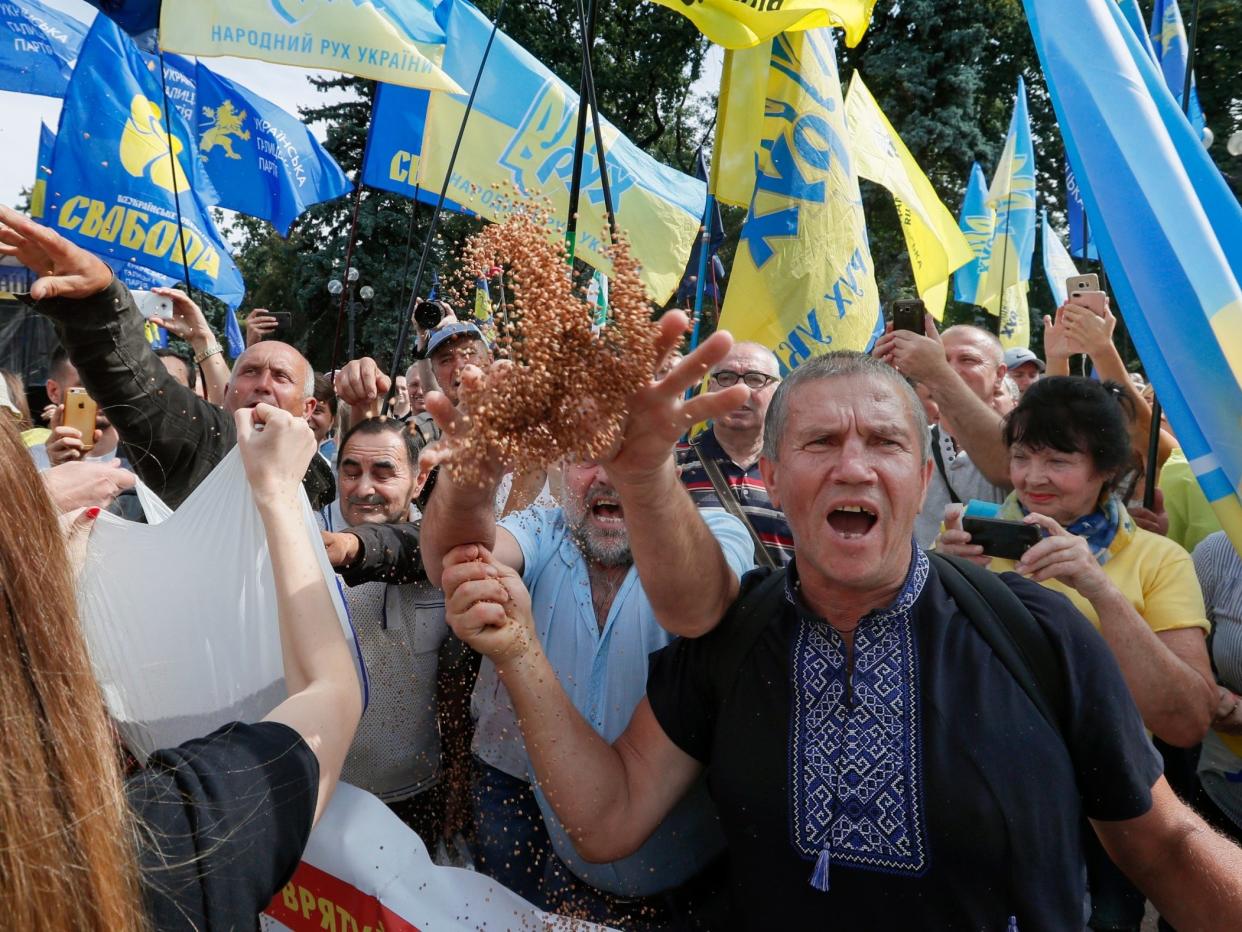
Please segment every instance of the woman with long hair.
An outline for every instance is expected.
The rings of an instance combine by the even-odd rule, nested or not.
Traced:
[[[259,724],[231,724],[204,738],[153,755],[144,770],[123,780],[114,736],[80,628],[62,522],[72,531],[88,531],[100,509],[59,513],[12,424],[0,417],[0,699],[0,900],[13,927],[76,930],[255,928],[258,914],[292,874],[313,823],[328,803],[361,712],[361,697],[355,668],[304,526],[300,481],[316,445],[307,423],[266,405],[237,412],[239,445],[254,499],[265,526],[273,567],[288,697]]]

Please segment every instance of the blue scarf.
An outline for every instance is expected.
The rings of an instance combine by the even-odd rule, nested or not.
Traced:
[[[1135,525],[1119,497],[1112,494],[1102,502],[1097,510],[1079,518],[1066,527],[1067,532],[1086,539],[1091,552],[1101,566],[1128,544],[1135,532]],[[1016,493],[1012,493],[1001,507],[998,517],[1009,520],[1021,520],[1031,512],[1018,500]]]

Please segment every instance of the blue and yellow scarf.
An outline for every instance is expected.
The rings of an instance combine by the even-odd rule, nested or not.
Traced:
[[[1135,533],[1135,525],[1120,498],[1114,494],[1104,499],[1096,511],[1079,518],[1065,528],[1069,533],[1085,538],[1099,564],[1103,565],[1126,546]],[[1021,504],[1016,493],[1011,493],[1001,507],[998,518],[1021,521],[1030,511]]]

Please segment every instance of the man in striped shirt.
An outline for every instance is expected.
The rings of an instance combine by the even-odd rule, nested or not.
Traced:
[[[794,553],[792,536],[783,512],[772,506],[758,464],[764,437],[764,421],[770,401],[780,381],[777,358],[769,349],[757,343],[743,342],[735,345],[727,356],[711,370],[707,392],[715,392],[741,383],[751,390],[746,402],[736,409],[716,419],[710,428],[689,443],[679,443],[676,455],[682,481],[698,508],[724,508],[704,461],[704,457],[718,465],[721,478],[776,567],[788,563]]]

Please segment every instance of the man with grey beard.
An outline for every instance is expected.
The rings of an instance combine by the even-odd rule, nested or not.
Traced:
[[[460,544],[482,542],[502,561],[520,573],[534,600],[537,634],[562,686],[587,721],[606,741],[617,737],[645,692],[648,655],[673,641],[673,632],[693,634],[737,588],[737,580],[753,566],[754,545],[741,522],[719,509],[698,510],[678,478],[672,454],[675,440],[698,415],[714,416],[740,404],[740,391],[683,402],[682,393],[728,350],[728,338],[721,334],[635,395],[618,452],[605,462],[570,462],[552,470],[551,482],[561,508],[531,508],[495,522],[492,499],[504,465],[496,463],[490,485],[467,487],[441,472],[424,514],[423,540],[426,565],[433,582],[439,577],[444,554]],[[474,692],[476,766],[474,855],[480,869],[544,908],[623,928],[660,929],[721,928],[721,921],[708,910],[721,899],[723,836],[703,786],[690,793],[636,853],[606,864],[591,864],[580,858],[542,793],[530,787],[530,764],[508,693],[490,661],[485,663]],[[433,392],[427,403],[446,433],[469,429],[469,421]]]

